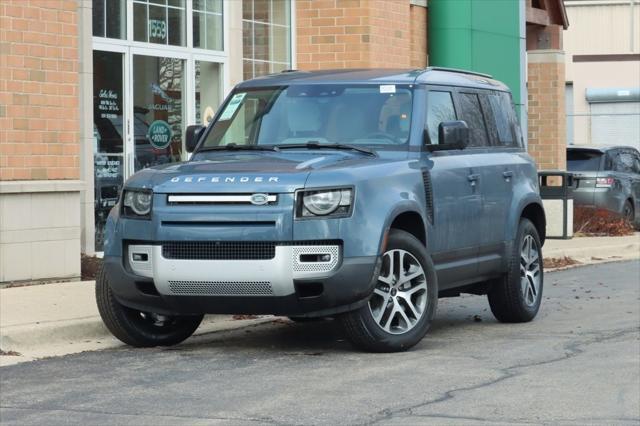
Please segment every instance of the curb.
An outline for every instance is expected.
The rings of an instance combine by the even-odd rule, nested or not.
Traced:
[[[0,356],[0,367],[35,360],[41,358],[66,355],[80,352],[121,347],[126,346],[111,335],[98,316],[89,318],[28,325],[6,327],[0,331],[0,348],[4,351],[14,351],[21,355]],[[206,317],[193,336],[200,336],[248,327],[276,321],[277,317],[269,316],[261,316],[256,318],[236,320],[231,316],[216,315]]]

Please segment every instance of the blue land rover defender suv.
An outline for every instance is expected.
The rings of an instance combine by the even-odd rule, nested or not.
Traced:
[[[298,319],[332,317],[342,322],[347,336],[356,346],[371,351],[401,351],[421,341],[434,317],[438,298],[468,293],[487,295],[493,315],[502,322],[527,322],[536,316],[542,299],[543,265],[541,250],[545,235],[545,217],[539,193],[535,164],[525,150],[508,87],[488,76],[464,71],[429,68],[425,70],[351,70],[308,72],[287,72],[243,82],[234,89],[206,128],[190,126],[185,137],[191,160],[142,170],[127,180],[120,199],[109,215],[105,230],[104,265],[95,284],[98,307],[105,324],[116,337],[132,346],[174,345],[194,333],[205,314],[276,314]]]

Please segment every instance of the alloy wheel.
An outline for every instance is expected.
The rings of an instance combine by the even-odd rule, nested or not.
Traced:
[[[535,305],[537,301],[540,289],[541,273],[540,252],[532,235],[526,235],[523,240],[521,248],[520,261],[521,291],[526,305],[531,307]]]
[[[369,302],[369,308],[376,324],[385,331],[391,334],[403,334],[413,329],[423,316],[427,306],[427,284],[426,275],[422,266],[415,256],[406,250],[394,249],[384,253],[382,266],[374,292]]]

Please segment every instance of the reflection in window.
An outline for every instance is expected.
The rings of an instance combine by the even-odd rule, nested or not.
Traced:
[[[185,0],[134,0],[133,7],[134,40],[144,42],[182,46],[186,46],[186,35]]]
[[[202,61],[195,61],[195,89],[196,111],[196,123],[204,125],[207,125],[214,115],[220,102],[220,64]]]
[[[512,123],[512,107],[508,93],[500,92],[502,93],[495,93],[488,96],[490,106],[493,113],[498,140],[499,145],[514,145],[514,140],[511,123]]]
[[[126,0],[93,0],[92,9],[93,31],[93,36],[120,39],[126,39]]]
[[[477,94],[473,93],[461,93],[460,96],[462,119],[467,122],[470,134],[469,146],[478,147],[489,146],[488,140],[487,131],[485,124],[484,118],[479,99]]]
[[[291,37],[290,22],[291,0],[243,0],[243,73],[244,79],[250,79],[262,75],[278,72],[291,67]]]
[[[133,61],[134,109],[134,120],[135,156],[134,167],[135,171],[157,165],[181,160],[182,149],[183,117],[183,76],[184,64],[183,60],[177,59],[134,55]]]
[[[96,251],[102,251],[103,247],[106,219],[110,210],[117,202],[119,193],[123,183],[123,88],[123,53],[93,51],[93,60],[94,75],[93,82],[93,94],[94,124],[93,128],[94,140],[93,152],[94,160],[95,245]]]
[[[456,115],[452,99],[450,92],[436,91],[430,91],[428,94],[427,103],[428,107],[427,114],[427,127],[431,144],[438,144],[438,134],[439,124],[442,122],[452,121],[456,120]]]
[[[193,0],[193,47],[222,51],[223,49],[223,7],[222,0]]]

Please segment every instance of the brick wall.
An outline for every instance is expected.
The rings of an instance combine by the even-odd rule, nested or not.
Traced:
[[[0,180],[30,180],[79,179],[79,110],[78,3],[74,0],[2,0],[0,7]]]
[[[297,68],[306,70],[340,68],[364,68],[362,67],[408,68],[419,62],[421,67],[426,64],[426,9],[419,6],[411,6],[409,0],[297,0],[296,4],[297,22]],[[425,50],[414,54],[412,49]],[[414,9],[424,9],[415,12]]]
[[[427,51],[428,47],[427,42],[427,8],[415,5],[411,5],[410,10],[410,23],[411,27],[410,32],[410,55],[410,67],[423,68],[428,65],[428,58]]]
[[[564,56],[561,52],[537,51],[529,51],[528,56],[528,151],[536,161],[539,169],[566,169],[566,124],[564,94],[565,71]]]

